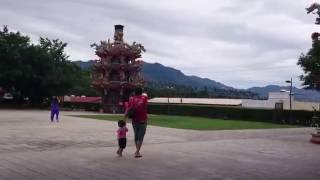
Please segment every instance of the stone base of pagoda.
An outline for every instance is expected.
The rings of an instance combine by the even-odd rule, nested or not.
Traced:
[[[312,136],[310,140],[310,142],[317,144],[320,144],[320,133],[319,129],[317,129],[317,133],[313,133],[311,134]]]

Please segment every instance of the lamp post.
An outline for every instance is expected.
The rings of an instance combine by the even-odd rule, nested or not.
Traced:
[[[289,102],[290,109],[289,120],[291,124],[292,118],[292,94],[293,96],[292,91],[293,85],[292,78],[291,76],[291,80],[287,80],[286,83],[290,83],[290,86],[289,99],[290,97]]]
[[[174,88],[173,86],[167,86],[168,93],[167,96],[168,94],[167,105],[167,114],[169,114],[169,102],[170,104],[169,98],[170,94],[170,90]]]
[[[182,104],[183,103],[184,89],[180,90],[180,94],[179,92],[180,96],[180,103]]]

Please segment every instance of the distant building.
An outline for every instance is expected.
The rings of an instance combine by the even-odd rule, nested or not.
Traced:
[[[77,103],[87,103],[100,104],[102,99],[101,97],[92,97],[76,96],[64,96],[63,100],[64,99],[63,103],[64,102]]]
[[[162,98],[154,98],[147,101],[150,103],[161,103],[180,104],[200,104],[211,105],[230,106],[241,106],[242,100],[240,99],[221,99],[203,98],[165,98],[160,97]]]
[[[270,109],[274,109],[276,103],[282,103],[284,109],[290,109],[290,97],[289,92],[270,92],[267,100],[252,100],[246,99],[248,100],[242,100],[242,106],[248,108],[257,108]],[[291,96],[292,105],[292,109],[295,110],[306,110],[311,111],[315,109],[319,109],[319,107],[320,103],[314,102],[295,101],[294,96],[295,95]]]
[[[277,102],[278,103],[282,103],[283,107],[283,109],[290,109],[290,99],[289,92],[270,92],[267,100],[263,100],[241,99],[223,99],[201,98],[165,98],[167,97],[159,98],[154,98],[149,100],[150,103],[157,103],[184,104],[201,104],[205,105],[228,106],[238,106],[246,108],[270,109],[274,109]],[[320,105],[320,103],[314,102],[310,102],[296,101],[293,96],[291,96],[292,104],[292,109],[295,110],[306,110],[311,111],[315,109],[319,109]]]

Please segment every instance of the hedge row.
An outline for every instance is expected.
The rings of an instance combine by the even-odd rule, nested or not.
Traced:
[[[307,111],[303,111],[293,110],[290,119],[290,111],[288,110],[279,111],[263,109],[251,109],[239,107],[229,107],[197,105],[189,105],[169,104],[171,105],[163,104],[149,104],[148,109],[149,113],[154,114],[184,115],[188,116],[192,116],[203,117],[224,119],[241,120],[251,121],[268,122],[286,124],[309,125],[311,119],[313,115],[313,112]]]
[[[293,110],[290,119],[290,110],[279,111],[263,109],[250,109],[239,107],[234,107],[201,105],[197,105],[165,104],[149,104],[148,109],[148,113],[153,114],[167,114],[171,115],[192,116],[213,118],[239,120],[266,122],[286,124],[309,125],[311,120],[313,116],[313,112],[307,111],[303,111]],[[82,109],[88,111],[97,111],[101,108],[101,104],[89,103],[72,103],[64,102],[61,107],[65,110]],[[20,107],[22,108],[24,107],[29,108],[30,105]],[[36,108],[40,108],[40,105],[33,107]],[[41,105],[41,108],[44,108],[44,105]],[[50,106],[46,105],[47,109]],[[5,106],[1,108],[5,108]]]
[[[23,104],[13,103],[0,103],[0,109],[22,109],[20,110],[29,109],[49,109],[50,105],[46,104],[26,104],[28,103]]]
[[[64,102],[60,105],[66,110],[70,110],[79,109],[87,111],[99,111],[101,107],[101,104],[93,103],[74,103],[68,102]]]

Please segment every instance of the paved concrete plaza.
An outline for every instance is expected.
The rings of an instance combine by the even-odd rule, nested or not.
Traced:
[[[180,180],[199,179],[280,179],[315,180],[320,179],[320,146],[309,143],[310,134],[314,130],[309,128],[291,129],[257,130],[207,131],[181,130],[148,126],[144,145],[142,149],[143,158],[137,159],[133,158],[134,149],[132,138],[132,128],[129,124],[129,143],[124,152],[124,157],[120,158],[116,156],[117,145],[115,132],[117,127],[116,122],[102,121],[71,117],[65,115],[72,114],[89,114],[84,112],[62,112],[60,123],[50,123],[48,111],[26,111],[0,110],[0,179],[18,180],[23,179],[37,179],[41,180],[52,179],[62,180],[67,179],[144,179],[148,180],[165,179],[176,179]]]

